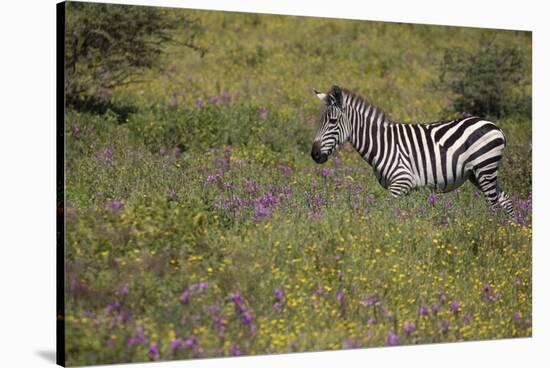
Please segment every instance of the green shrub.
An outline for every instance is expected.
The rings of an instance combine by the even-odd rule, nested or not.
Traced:
[[[453,108],[455,112],[462,112],[482,116],[501,117],[505,115],[515,115],[530,116],[531,110],[531,100],[529,77],[524,75],[526,68],[522,50],[518,47],[502,46],[493,41],[482,40],[478,48],[472,51],[456,48],[446,49],[439,67],[441,87],[449,90],[454,94],[451,98]]]
[[[305,152],[309,150],[311,138],[311,132],[304,128],[305,124],[305,118],[299,114],[290,114],[283,111],[273,111],[269,108],[252,105],[233,106],[229,107],[214,105],[208,105],[203,107],[188,107],[176,108],[168,106],[156,107],[130,115],[127,124],[130,130],[154,152],[164,149],[178,148],[182,151],[193,150],[201,150],[228,145],[253,145],[262,144],[266,146],[272,151],[280,153],[293,146]]]
[[[112,88],[140,80],[146,70],[160,69],[159,57],[163,52],[167,44],[175,44],[203,52],[205,51],[197,45],[196,38],[201,31],[200,23],[182,11],[167,10],[162,8],[89,3],[68,2],[66,6],[65,62],[67,102],[74,106],[90,106],[97,108],[95,100],[109,98]],[[177,29],[183,35],[176,38],[174,33]]]

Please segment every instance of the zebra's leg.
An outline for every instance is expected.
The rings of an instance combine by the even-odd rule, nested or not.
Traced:
[[[486,172],[488,171],[475,170],[469,178],[472,183],[483,193],[488,204],[491,208],[495,208],[496,204],[499,204],[506,212],[510,218],[515,218],[516,216],[513,206],[509,197],[500,187],[497,181],[497,171]]]
[[[398,180],[393,182],[388,186],[389,191],[390,191],[392,196],[397,197],[408,194],[412,188],[411,184],[409,181],[403,180],[402,181]]]
[[[509,195],[504,192],[497,183],[498,201],[499,205],[504,209],[510,218],[515,219],[517,218],[517,215],[509,196]]]

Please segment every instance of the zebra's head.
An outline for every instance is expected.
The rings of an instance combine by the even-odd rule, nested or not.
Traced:
[[[347,119],[343,109],[343,99],[342,90],[337,86],[333,86],[328,93],[322,93],[315,90],[314,91],[318,98],[325,103],[326,106],[320,117],[319,127],[314,141],[311,154],[314,161],[321,164],[327,161],[329,155],[333,152],[337,145],[341,144],[348,139],[350,130],[345,128],[348,124]]]

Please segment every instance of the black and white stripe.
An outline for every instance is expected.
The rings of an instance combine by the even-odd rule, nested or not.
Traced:
[[[372,166],[380,184],[395,196],[405,194],[414,188],[426,187],[445,192],[457,188],[468,179],[483,193],[490,206],[500,204],[510,216],[514,216],[514,210],[509,198],[500,188],[497,182],[498,167],[506,144],[506,139],[503,133],[494,123],[474,116],[457,119],[450,121],[425,124],[405,124],[394,122],[387,118],[383,111],[352,92],[333,86],[327,94],[316,92],[319,98],[326,103],[326,108],[320,117],[320,125],[313,145],[312,156],[317,163],[324,163],[337,145],[349,141],[367,162]]]

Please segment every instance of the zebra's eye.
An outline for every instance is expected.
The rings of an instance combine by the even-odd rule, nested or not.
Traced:
[[[337,121],[337,119],[335,118],[330,118],[329,120],[329,124],[334,125],[336,125]]]

